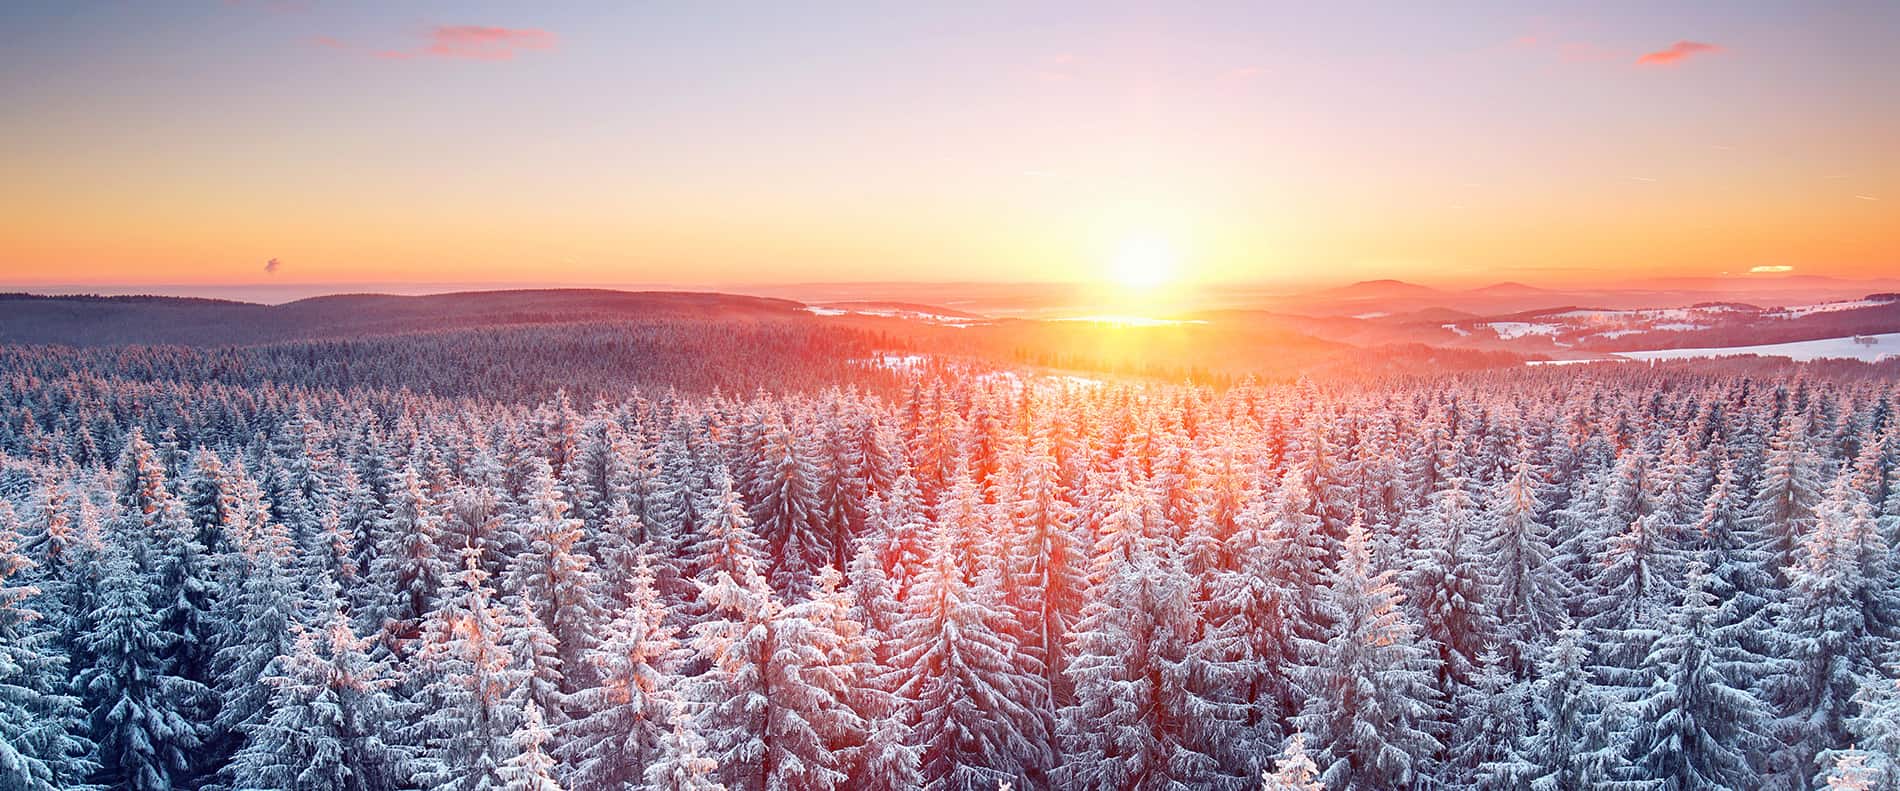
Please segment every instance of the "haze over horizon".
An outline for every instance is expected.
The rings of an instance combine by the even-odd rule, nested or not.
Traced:
[[[763,284],[962,281],[1324,285],[1383,278],[1467,288],[1500,281],[1579,287],[1651,277],[1743,277],[1754,270],[1869,280],[1900,273],[1900,95],[1891,89],[1900,6],[1866,1],[1814,9],[1765,2],[1665,9],[1564,4],[1532,13],[1502,2],[1444,10],[1356,2],[1323,11],[1289,3],[1173,9],[1151,4],[872,9],[850,2],[814,9],[635,9],[602,2],[543,9],[499,3],[309,3],[280,1],[181,4],[13,3],[0,10],[0,99],[11,109],[0,122],[0,287],[321,287],[326,284]]]

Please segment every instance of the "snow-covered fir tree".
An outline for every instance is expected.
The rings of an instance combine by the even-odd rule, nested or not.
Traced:
[[[919,752],[923,787],[932,791],[980,791],[1001,783],[1044,775],[1053,765],[1053,714],[1037,702],[1050,700],[1041,668],[1026,660],[1004,634],[1004,613],[994,604],[995,577],[985,575],[969,580],[958,563],[954,531],[938,526],[926,566],[921,570],[907,602],[905,619],[898,627],[899,652],[891,659],[897,694],[912,704],[914,742]]]
[[[50,791],[81,786],[94,768],[89,758],[93,745],[87,740],[85,723],[78,699],[65,693],[66,657],[53,642],[56,636],[32,605],[41,594],[38,588],[23,583],[34,563],[19,551],[20,526],[10,505],[0,501],[0,785],[23,791]]]
[[[1295,722],[1316,744],[1322,781],[1334,789],[1370,789],[1404,787],[1424,782],[1443,743],[1432,731],[1444,705],[1432,684],[1437,662],[1416,638],[1417,628],[1407,617],[1393,571],[1373,568],[1364,523],[1354,522],[1348,529],[1339,569],[1316,603],[1329,626],[1324,639],[1305,642],[1302,685],[1309,696]]]
[[[1284,749],[1274,763],[1274,769],[1262,771],[1260,791],[1324,791],[1325,787],[1318,778],[1318,768],[1305,748],[1305,735],[1296,732],[1287,739]]]
[[[440,607],[430,613],[422,627],[418,656],[420,673],[427,679],[415,704],[419,707],[415,741],[421,748],[410,765],[411,775],[422,788],[437,791],[481,791],[503,787],[503,768],[518,752],[513,736],[523,716],[524,695],[517,694],[527,679],[508,643],[509,616],[504,608],[495,603],[486,572],[479,566],[479,553],[471,549],[464,552],[465,568],[444,586]]]
[[[390,691],[396,682],[385,665],[369,656],[370,642],[353,634],[347,619],[335,612],[315,628],[295,627],[290,649],[271,664],[259,681],[269,694],[265,718],[245,725],[245,742],[226,768],[232,788],[247,791],[373,791],[401,786],[407,751],[396,739],[392,726],[396,713]]]
[[[1731,634],[1716,629],[1717,610],[1713,595],[1704,587],[1707,572],[1698,562],[1690,567],[1682,602],[1645,660],[1652,685],[1633,706],[1637,725],[1630,737],[1631,774],[1667,789],[1741,789],[1759,786],[1763,771],[1751,757],[1766,754],[1767,709],[1750,688],[1752,668]]]
[[[89,711],[90,737],[95,744],[98,767],[92,782],[135,791],[164,791],[188,785],[194,773],[191,758],[200,745],[204,722],[192,720],[196,703],[204,699],[204,688],[190,680],[165,672],[166,636],[151,605],[153,586],[137,567],[133,552],[116,541],[107,551],[97,609],[90,615],[91,629],[82,639],[91,664],[79,671],[75,681]]]
[[[863,728],[861,720],[846,700],[831,662],[837,636],[825,623],[815,622],[797,607],[785,607],[756,571],[739,580],[722,570],[713,583],[703,587],[701,596],[711,609],[711,618],[694,626],[693,646],[710,668],[690,684],[687,698],[697,710],[695,729],[707,740],[728,789],[836,788],[848,780],[846,755],[833,749],[835,741],[848,741]]]

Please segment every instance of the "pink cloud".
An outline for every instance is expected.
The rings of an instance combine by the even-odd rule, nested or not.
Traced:
[[[311,38],[311,43],[322,48],[333,49],[346,49],[347,45],[339,39],[325,35],[318,35]]]
[[[558,37],[553,32],[531,28],[512,28],[476,25],[446,25],[433,27],[427,33],[426,43],[416,49],[388,49],[371,52],[372,57],[385,60],[409,60],[421,58],[454,58],[493,61],[513,60],[520,53],[555,50],[558,45]],[[340,42],[320,36],[319,44],[340,48]]]
[[[1693,41],[1681,40],[1664,49],[1646,53],[1636,60],[1637,65],[1664,66],[1674,65],[1692,56],[1700,54],[1718,52],[1723,49],[1717,45]]]
[[[520,52],[553,50],[557,45],[556,34],[545,30],[528,28],[510,28],[474,25],[437,26],[431,31],[428,45],[422,51],[428,56],[488,60],[510,60]]]

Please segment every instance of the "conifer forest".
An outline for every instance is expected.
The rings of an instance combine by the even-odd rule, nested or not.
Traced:
[[[289,791],[644,789],[1893,789],[1900,780],[1899,654],[1900,389],[1890,377],[1839,376],[1789,365],[1745,369],[1680,366],[1531,367],[1437,376],[1210,385],[1024,376],[965,364],[748,391],[592,388],[581,397],[542,382],[463,393],[235,378],[214,353],[158,348],[10,347],[0,377],[0,788]],[[341,344],[300,351],[308,370],[370,365]]]

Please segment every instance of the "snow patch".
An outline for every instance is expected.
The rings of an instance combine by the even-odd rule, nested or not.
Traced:
[[[1501,340],[1512,340],[1532,335],[1554,336],[1559,329],[1556,325],[1541,323],[1507,321],[1508,322],[1491,322],[1487,324],[1497,335]]]
[[[1785,357],[1795,361],[1804,361],[1820,359],[1854,359],[1871,362],[1889,357],[1900,356],[1900,332],[1871,336],[1851,336],[1804,341],[1747,346],[1677,349],[1619,352],[1618,356],[1636,360],[1664,360],[1752,355]]]
[[[1768,314],[1775,318],[1793,319],[1815,314],[1836,312],[1880,306],[1893,303],[1886,300],[1861,299],[1862,300],[1821,303],[1808,305],[1783,307]]]
[[[923,354],[884,354],[879,357],[879,365],[886,368],[906,370],[914,370],[926,365],[928,358]]]

